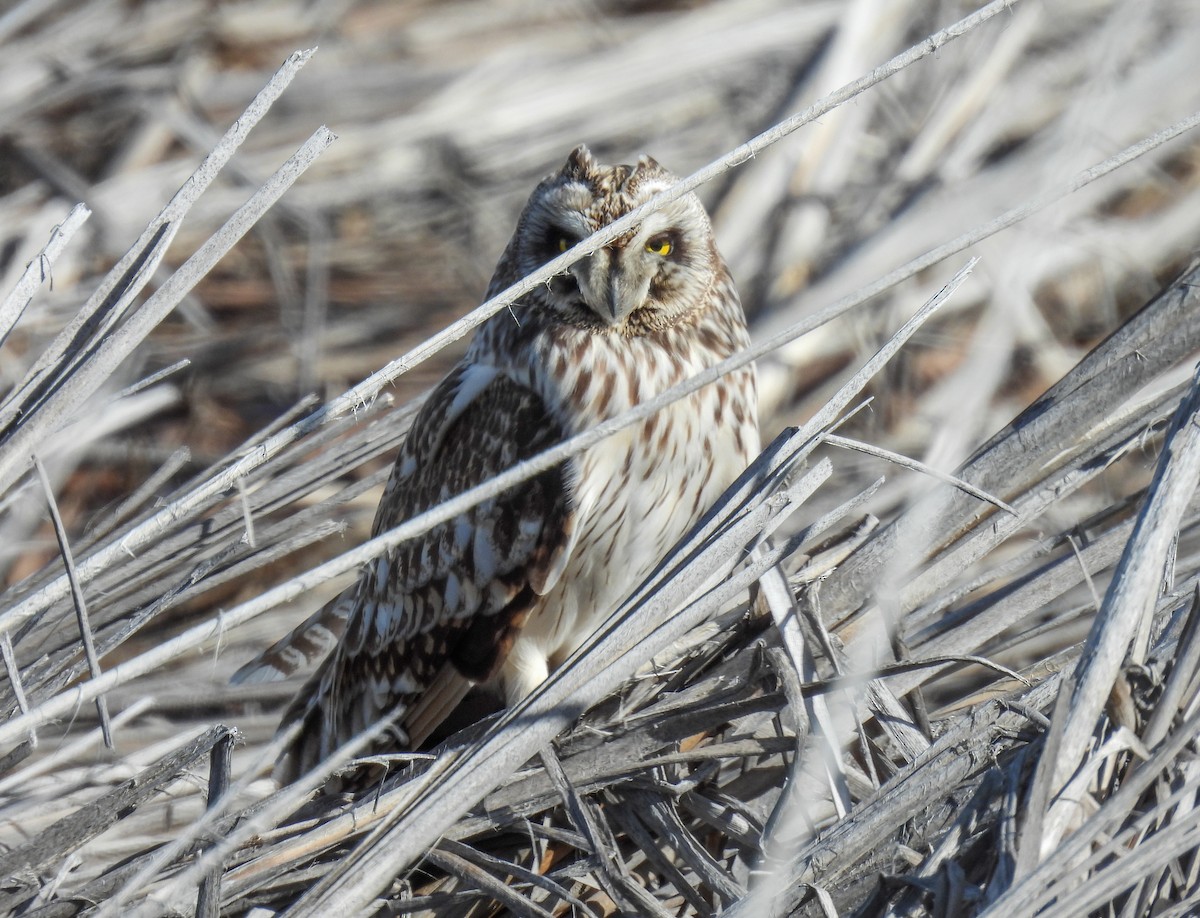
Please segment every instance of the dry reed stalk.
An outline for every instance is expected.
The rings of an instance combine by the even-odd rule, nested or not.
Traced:
[[[1165,491],[1150,476],[1152,454],[1184,442],[1164,427],[1188,395],[1189,363],[1200,348],[1195,269],[1183,272],[1200,232],[1194,126],[1200,91],[1189,76],[1200,16],[1175,3],[990,4],[943,31],[948,11],[918,4],[731,2],[555,14],[521,3],[468,20],[450,6],[317,6],[273,23],[258,10],[172,5],[91,4],[69,9],[27,0],[0,18],[0,114],[15,181],[0,185],[5,281],[0,530],[14,546],[0,616],[9,685],[0,809],[13,829],[2,907],[64,916],[95,900],[99,914],[240,913],[261,902],[315,915],[352,903],[430,914],[613,912],[656,914],[1142,913],[1191,907],[1200,888],[1195,817],[1197,506],[1190,479]],[[376,458],[395,448],[444,349],[521,292],[517,287],[458,321],[533,178],[580,138],[628,156],[631,137],[666,163],[703,164],[672,195],[702,184],[753,318],[768,429],[790,426],[713,518],[672,556],[605,633],[524,707],[466,732],[433,760],[401,761],[376,800],[310,803],[303,822],[286,821],[323,776],[278,794],[259,775],[272,759],[271,724],[284,690],[220,686],[249,651],[270,640],[294,601],[458,508],[445,507],[330,561],[326,537],[363,524],[382,476]],[[77,561],[101,675],[68,630],[72,577],[36,558],[41,507],[21,470],[37,446]],[[251,239],[215,264],[249,223],[219,224],[332,111],[342,138],[250,231]],[[242,118],[219,145],[217,131],[265,81],[262,62],[321,34],[320,77],[264,118]],[[897,356],[892,331],[949,282],[948,256],[973,247],[984,257],[974,274]],[[66,248],[53,236],[54,288],[29,299],[48,231],[83,196],[96,215]],[[219,152],[119,261],[136,229],[210,148],[229,152],[255,130],[215,183]],[[187,441],[163,419],[182,404],[237,421],[228,432]],[[1093,646],[1109,647],[1098,685],[1067,713],[1051,714],[1066,672],[1095,673]],[[479,500],[612,431],[605,428],[564,445],[463,499]],[[111,705],[118,753],[89,763],[97,735],[86,702],[103,697]],[[305,393],[315,380],[341,397],[277,404],[265,425],[246,408],[275,389]],[[228,771],[184,773],[232,735],[214,723],[238,724],[246,738]],[[1140,606],[1132,654],[1115,598],[1093,617],[1105,591]],[[1071,755],[1051,775],[1045,737],[1066,728]],[[122,479],[111,507],[96,511],[99,470]],[[95,277],[78,239],[118,265]],[[83,125],[98,140],[82,147],[59,124]],[[1127,579],[1121,555],[1140,558],[1145,582]],[[879,482],[880,465],[907,453],[902,472]],[[301,170],[288,165],[263,205]],[[604,243],[599,233],[562,262]],[[839,451],[869,441],[869,457]]]

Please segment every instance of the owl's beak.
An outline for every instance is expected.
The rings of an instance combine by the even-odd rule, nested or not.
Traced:
[[[610,247],[597,252],[586,260],[580,289],[589,307],[609,325],[618,325],[631,313],[645,302],[648,291],[649,279],[642,279],[626,265],[621,252]]]
[[[631,295],[632,291],[618,259],[614,257],[610,266],[606,280],[605,303],[608,313],[606,317],[613,325],[619,323],[635,307],[631,302]]]

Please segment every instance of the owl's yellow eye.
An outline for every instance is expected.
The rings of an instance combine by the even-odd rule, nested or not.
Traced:
[[[648,240],[645,245],[645,250],[650,253],[662,257],[666,257],[670,255],[674,247],[669,235],[661,234]]]
[[[559,253],[565,253],[571,246],[570,242],[565,236],[560,236],[557,241],[557,248]]]

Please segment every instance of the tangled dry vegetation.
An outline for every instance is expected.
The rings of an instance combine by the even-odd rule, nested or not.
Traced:
[[[1199,9],[1184,0],[961,3],[906,0],[602,0],[587,4],[22,1],[0,17],[0,334],[0,529],[3,533],[0,913],[30,916],[200,914],[652,915],[1190,915],[1200,909],[1200,640],[1198,536],[1200,271],[1191,263],[1200,234]],[[431,521],[418,520],[361,548],[386,467],[419,396],[453,356],[519,205],[534,182],[580,140],[611,162],[645,151],[699,181],[753,322],[768,450],[596,641],[522,708],[466,728],[430,754],[396,759],[376,792],[353,802],[270,783],[274,725],[291,685],[229,686],[233,670],[347,583],[362,560]]]

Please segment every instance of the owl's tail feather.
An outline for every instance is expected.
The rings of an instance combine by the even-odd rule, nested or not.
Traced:
[[[274,775],[281,785],[292,781],[321,764],[341,747],[371,730],[378,734],[354,753],[356,757],[415,750],[436,730],[468,693],[474,684],[448,663],[442,666],[430,683],[417,691],[393,695],[377,683],[354,680],[351,688],[326,672],[327,665],[313,675],[307,688],[300,692],[282,718],[279,732],[283,733],[299,725],[298,733],[276,762]]]
[[[376,754],[414,748],[406,729],[401,725],[414,699],[410,694],[394,699],[390,710],[385,712],[376,711],[370,718],[365,718],[362,711],[351,711],[347,717],[332,716],[328,706],[339,701],[321,691],[302,691],[283,715],[277,736],[298,727],[295,737],[281,753],[275,764],[273,775],[282,787],[317,767],[348,744],[366,738],[366,734],[373,733],[374,737],[358,745],[349,758],[359,758]],[[336,781],[326,785],[326,789],[336,790],[355,785],[354,781]],[[323,673],[317,672],[312,681],[320,681]]]
[[[280,681],[329,654],[345,632],[347,620],[354,606],[355,588],[349,587],[282,638],[237,670],[229,680],[234,684],[248,684]]]
[[[273,774],[280,786],[289,784],[318,765],[328,754],[329,737],[326,728],[326,715],[318,697],[315,693],[308,697],[303,710],[294,702],[285,713],[279,728],[279,733],[295,728],[298,722],[298,732],[295,737],[284,749],[275,763]]]
[[[409,738],[412,749],[418,749],[425,741],[446,719],[463,700],[475,683],[465,677],[450,663],[445,663],[430,684],[420,695],[415,697],[403,716],[403,727]]]

